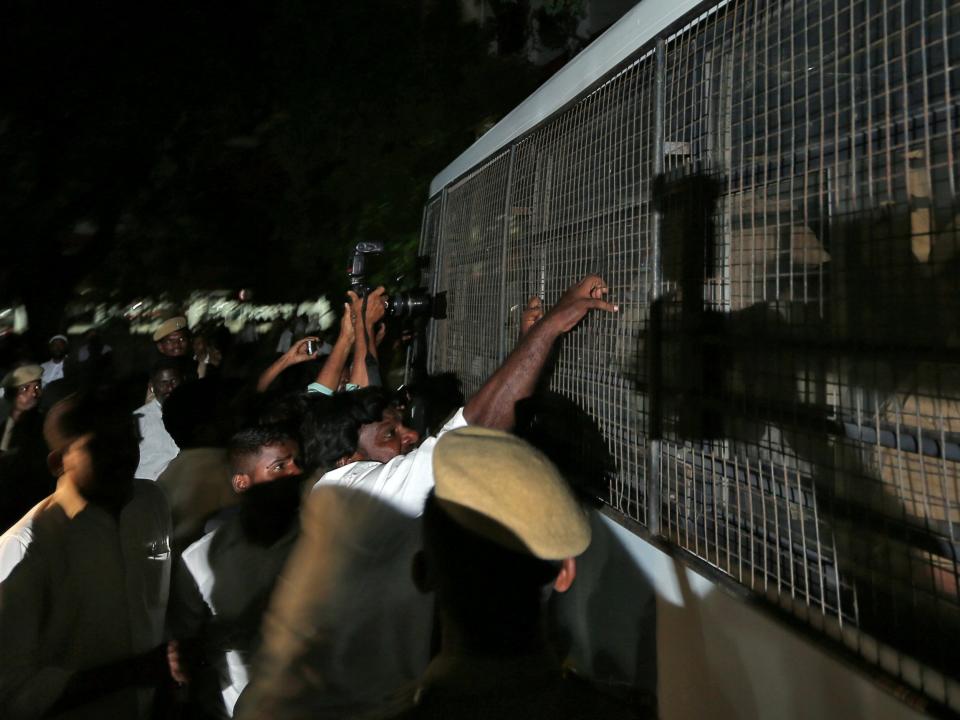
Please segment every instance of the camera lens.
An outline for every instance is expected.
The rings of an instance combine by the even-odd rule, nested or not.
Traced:
[[[413,292],[411,293],[401,293],[387,298],[387,311],[392,317],[399,318],[408,318],[424,316],[429,316],[431,311],[431,298],[423,292]]]

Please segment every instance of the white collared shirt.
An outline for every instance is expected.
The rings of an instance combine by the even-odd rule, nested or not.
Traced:
[[[51,383],[64,377],[64,358],[58,361],[51,359],[41,364],[42,372],[41,380],[42,386],[46,386]]]
[[[314,486],[301,515],[302,533],[278,582],[278,589],[263,624],[264,637],[250,685],[241,703],[241,718],[265,717],[282,718],[308,714],[317,718],[338,717],[380,705],[385,697],[405,684],[415,682],[427,666],[432,624],[432,598],[417,591],[411,576],[412,558],[420,548],[420,515],[434,482],[432,454],[439,436],[467,424],[461,408],[436,436],[427,438],[416,450],[385,463],[358,461],[324,474]]]
[[[171,461],[177,456],[179,449],[165,428],[162,417],[162,407],[158,400],[153,399],[134,412],[138,419],[141,437],[140,448],[140,460],[135,477],[147,479],[155,481]]]

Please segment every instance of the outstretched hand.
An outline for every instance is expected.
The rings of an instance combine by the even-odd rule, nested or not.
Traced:
[[[367,327],[371,329],[384,317],[386,310],[385,288],[381,286],[367,295],[366,316]]]
[[[354,319],[358,325],[360,320],[365,318],[366,327],[370,330],[383,318],[386,310],[385,288],[381,285],[366,295],[366,312],[364,317],[363,310],[364,298],[359,297],[353,290],[348,291],[348,295]]]
[[[469,424],[509,431],[514,426],[516,405],[518,401],[528,397],[535,391],[540,374],[558,336],[572,329],[592,309],[616,314],[618,306],[604,299],[609,291],[607,285],[599,275],[589,275],[566,291],[554,307],[544,314],[539,299],[531,299],[524,310],[520,327],[526,333],[501,365],[471,398],[463,409],[463,416]]]
[[[542,300],[537,296],[531,296],[528,301],[521,314],[520,329],[520,336],[522,337],[544,316]]]
[[[353,302],[356,298],[356,294],[349,290],[350,302],[345,302],[338,339],[349,345],[353,344],[355,337],[355,318],[353,306]]]
[[[318,342],[318,338],[314,336],[307,336],[298,341],[289,348],[283,356],[283,360],[286,365],[292,365],[304,362],[315,358],[318,352],[316,348],[313,353],[307,353],[307,345],[308,341]]]
[[[291,346],[287,351],[271,364],[259,377],[256,388],[257,392],[265,392],[273,382],[287,367],[314,359],[320,351],[316,347],[312,353],[307,353],[307,342],[312,341],[317,342],[318,338],[309,336],[301,339]]]
[[[610,292],[604,280],[598,275],[589,275],[566,290],[556,305],[547,312],[543,321],[551,324],[557,332],[562,333],[568,332],[577,325],[590,310],[596,309],[606,312],[615,313],[619,311],[619,307],[603,299]]]

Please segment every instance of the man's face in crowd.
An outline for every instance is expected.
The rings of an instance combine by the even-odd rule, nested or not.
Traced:
[[[52,359],[58,361],[62,359],[66,356],[67,347],[67,343],[60,339],[56,339],[49,343],[49,348]]]
[[[384,411],[382,421],[375,423],[371,423],[361,426],[359,433],[358,450],[366,459],[384,463],[399,455],[405,455],[417,446],[419,439],[418,433],[402,424],[402,415],[395,409],[389,408]]]
[[[24,412],[31,409],[36,406],[39,400],[41,392],[41,382],[37,380],[19,386],[15,388],[15,398],[14,403],[15,409],[20,412]]]
[[[262,447],[248,474],[250,485],[255,485],[302,474],[302,470],[297,463],[298,444],[291,440],[287,440],[279,443]]]
[[[63,470],[70,475],[78,490],[82,493],[91,489],[95,481],[94,476],[93,461],[89,446],[94,435],[88,433],[72,441],[63,452],[62,461]]]
[[[137,439],[131,434],[129,438],[109,437],[99,437],[93,433],[86,433],[69,444],[63,453],[62,460],[63,471],[68,473],[80,494],[89,499],[113,493],[123,486],[124,481],[132,479],[139,456],[135,443]]]
[[[186,332],[182,330],[177,330],[167,335],[156,343],[160,353],[170,357],[179,357],[186,354],[188,345],[188,338]]]
[[[180,373],[172,369],[163,369],[156,373],[152,379],[152,383],[154,394],[161,405],[162,405],[173,391],[177,387],[181,384],[181,378]]]

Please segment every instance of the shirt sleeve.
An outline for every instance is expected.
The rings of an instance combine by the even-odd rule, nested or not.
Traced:
[[[0,536],[0,584],[6,579],[25,556],[28,548],[33,540],[33,519],[38,509],[45,506],[51,498],[47,498],[33,508],[15,524]]]
[[[41,641],[42,615],[45,604],[45,593],[49,591],[44,564],[35,547],[31,545],[31,551],[26,553],[15,569],[0,585],[0,644],[4,648],[0,655],[0,716],[11,719],[28,718],[40,718],[59,698],[72,674],[71,670],[50,665],[42,666],[39,652]]]
[[[209,538],[213,536],[213,532],[188,547],[183,554],[175,559],[173,566],[167,620],[168,631],[175,639],[193,638],[198,636],[212,615],[208,595],[203,591],[212,589],[213,577],[208,561]]]
[[[327,695],[336,698],[360,696],[349,662],[364,628],[350,624],[350,617],[377,618],[383,613],[363,606],[376,602],[393,566],[389,560],[405,538],[419,538],[415,528],[427,494],[433,486],[432,451],[440,435],[466,425],[462,407],[435,437],[427,438],[419,448],[386,464],[363,462],[323,475],[307,498],[301,517],[302,532],[276,586],[263,625],[263,640],[248,686],[237,705],[235,717],[240,719],[266,717],[301,716],[310,698]],[[398,566],[405,583],[409,584],[409,560]],[[411,628],[420,628],[415,617],[407,618]],[[384,647],[386,629],[382,628],[378,640]],[[429,628],[429,611],[424,624]],[[425,642],[423,663],[427,662]]]
[[[4,581],[21,561],[25,555],[27,546],[18,535],[12,532],[8,532],[0,537],[0,584]]]
[[[307,393],[320,393],[329,396],[333,395],[334,391],[322,383],[312,382],[307,387]],[[349,392],[359,389],[359,385],[352,383],[346,383],[344,391]]]
[[[426,438],[419,447],[405,455],[398,456],[384,464],[372,462],[358,462],[327,473],[315,484],[314,491],[325,485],[342,486],[362,491],[409,517],[421,516],[426,498],[434,484],[432,461],[433,450],[439,438],[449,431],[468,425],[460,408],[435,436]]]

